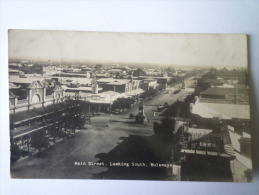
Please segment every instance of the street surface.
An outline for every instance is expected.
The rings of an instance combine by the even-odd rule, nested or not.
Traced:
[[[146,117],[151,119],[148,124],[143,125],[134,123],[134,119],[129,119],[130,112],[135,115],[139,112],[137,105],[119,115],[106,115],[92,118],[92,124],[85,125],[86,129],[78,130],[74,138],[70,138],[41,153],[18,162],[11,167],[11,173],[13,178],[75,178],[82,179],[86,178],[93,179],[98,178],[109,179],[152,179],[152,173],[143,171],[143,169],[133,169],[141,171],[133,171],[124,167],[118,167],[117,171],[110,166],[108,162],[133,162],[140,163],[145,161],[151,155],[149,150],[153,150],[155,146],[152,142],[153,128],[152,118],[154,118],[154,111],[156,111],[158,105],[162,105],[167,101],[169,105],[191,93],[188,87],[195,81],[191,79],[186,79],[186,89],[182,89],[179,93],[172,95],[171,88],[168,88],[150,100],[144,101]],[[161,176],[153,176],[153,179],[161,179]],[[90,163],[101,163],[93,165]],[[105,126],[109,122],[109,127]],[[101,166],[103,162],[106,166]],[[120,176],[115,174],[119,172]]]

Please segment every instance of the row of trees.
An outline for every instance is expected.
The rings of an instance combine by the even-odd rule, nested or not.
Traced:
[[[16,162],[21,157],[25,155],[30,155],[29,147],[32,147],[40,151],[42,148],[46,148],[51,145],[51,141],[54,145],[57,139],[64,139],[76,134],[75,133],[76,129],[80,129],[84,128],[84,124],[88,119],[82,112],[80,108],[80,101],[67,101],[67,102],[54,105],[47,107],[39,112],[39,114],[43,114],[39,121],[37,121],[36,125],[32,125],[35,129],[40,128],[39,130],[35,131],[32,133],[27,135],[22,138],[27,144],[27,151],[25,151],[19,147],[16,143],[16,141],[11,138],[11,163]],[[40,127],[45,127],[41,129]]]
[[[158,92],[158,90],[153,88],[149,88],[151,89],[147,90],[140,95],[140,98],[148,98],[153,96],[157,94]]]
[[[134,103],[134,99],[132,98],[119,98],[113,102],[112,106],[112,110],[121,109],[127,109],[131,107]]]
[[[218,70],[214,68],[211,68],[210,70],[203,75],[202,76],[197,82],[197,88],[198,86],[200,90],[203,91],[207,89],[212,86],[222,86],[224,83],[224,81],[218,79],[219,77],[225,79],[233,79],[238,81],[238,84],[246,85],[248,84],[248,80],[247,73],[245,69],[238,70],[232,69],[234,70],[229,70],[225,68]]]
[[[43,65],[39,64],[34,64],[34,65],[30,67],[25,65],[26,66],[22,66],[19,70],[25,73],[26,74],[34,74],[34,73],[38,74],[42,74],[43,72]]]
[[[192,72],[188,72],[183,76],[175,76],[171,77],[169,83],[168,81],[168,85],[173,85],[181,83],[182,81],[183,80],[190,77],[195,75],[196,74]]]
[[[175,77],[171,77],[169,83],[168,81],[168,85],[172,85],[180,83],[182,81],[182,77],[177,76]]]

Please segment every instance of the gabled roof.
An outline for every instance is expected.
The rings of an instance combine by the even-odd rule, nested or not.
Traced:
[[[213,109],[205,105],[203,104],[205,103],[201,103],[197,101],[194,105],[192,109],[192,113],[195,114],[196,114],[204,118],[210,118],[219,117],[223,119],[230,119],[232,118],[228,116]]]
[[[123,85],[127,83],[127,81],[117,80],[114,81],[107,84],[108,85]]]
[[[10,76],[9,82],[20,84],[30,84],[34,81],[41,81],[45,79],[42,77],[32,77],[22,78],[18,76]]]
[[[212,109],[222,114],[230,117],[231,118],[248,119],[250,119],[250,106],[248,105],[230,104],[226,104],[212,103],[202,103],[203,105]]]
[[[223,84],[223,82],[221,80],[217,79],[202,79],[201,82],[203,83],[216,84]]]
[[[112,69],[108,70],[108,72],[121,72],[123,70],[121,69]]]
[[[114,81],[114,79],[112,78],[101,78],[96,81],[99,83],[109,83]]]
[[[59,85],[55,85],[55,88],[54,86],[53,91],[60,91],[65,90]]]
[[[106,95],[106,94],[111,96],[120,95],[120,93],[112,91],[107,91],[99,93],[101,95]]]
[[[20,87],[12,83],[9,83],[9,89],[15,88],[19,88]]]
[[[40,81],[32,81],[32,82],[29,86],[28,88],[44,88],[44,87],[41,83]]]
[[[197,101],[194,105],[192,109],[192,113],[195,114],[196,114],[204,118],[209,118],[218,117],[224,119],[238,118],[241,119],[250,119],[250,106],[248,105],[229,104],[209,103],[202,103]]]
[[[109,85],[122,85],[127,83],[131,81],[131,79],[120,79],[106,78],[100,78],[102,79],[98,79],[97,82],[97,83],[101,83]]]
[[[190,128],[189,127],[188,132],[192,134],[192,141],[201,141],[208,138],[210,135],[211,137],[212,130],[210,129],[204,129],[194,128]]]

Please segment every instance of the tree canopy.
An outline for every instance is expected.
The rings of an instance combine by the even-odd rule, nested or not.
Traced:
[[[123,109],[130,108],[133,103],[134,103],[134,99],[132,98],[119,98],[113,102],[112,107],[113,110],[119,109]]]

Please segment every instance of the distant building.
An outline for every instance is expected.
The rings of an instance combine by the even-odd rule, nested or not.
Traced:
[[[155,79],[143,79],[140,85],[140,88],[144,90],[150,90],[152,87],[152,89],[156,89],[158,85],[157,80]]]
[[[146,73],[143,69],[139,68],[138,69],[133,71],[133,76],[138,77],[142,76],[146,76]]]
[[[166,77],[154,76],[151,77],[147,76],[141,76],[137,79],[145,80],[143,79],[153,79],[157,80],[157,83],[160,88],[164,88],[164,90],[167,86],[167,84],[170,80],[170,77]]]
[[[199,79],[197,83],[198,87],[199,85],[203,90],[207,89],[211,87],[214,87],[223,86],[224,82],[222,79]]]
[[[25,74],[23,72],[16,69],[10,69],[9,67],[9,75],[12,76],[19,76]]]
[[[161,76],[162,73],[161,70],[151,69],[145,69],[146,75],[147,76]]]
[[[101,88],[102,86],[103,91],[113,91],[121,93],[124,93],[131,92],[131,91],[139,89],[140,83],[140,81],[139,80],[127,79],[119,79],[104,78],[97,80],[97,84],[98,83]]]
[[[100,78],[100,79],[93,78],[90,85],[86,87],[79,86],[77,87],[71,87],[68,85],[63,86],[66,93],[66,97],[69,99],[79,99],[83,101],[88,102],[88,109],[89,113],[96,112],[111,112],[111,106],[116,99],[124,97],[124,98],[131,97],[136,99],[136,97],[143,93],[143,90],[139,88],[140,82],[139,80],[127,79]]]
[[[118,68],[114,68],[107,71],[110,76],[114,78],[120,77],[128,75],[128,74],[131,70],[130,68],[126,67],[116,67]]]
[[[90,74],[89,72],[85,73],[78,73],[74,72],[76,73],[68,72],[70,73],[62,72],[60,73],[53,74],[53,76],[58,77],[70,77],[85,78],[90,78]]]
[[[14,69],[18,69],[23,66],[21,65],[23,64],[16,63],[9,63],[8,66],[9,68]]]

